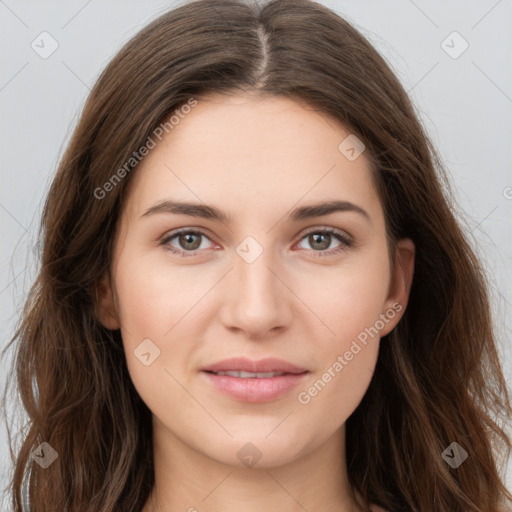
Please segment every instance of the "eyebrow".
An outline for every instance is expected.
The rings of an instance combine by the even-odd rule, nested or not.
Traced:
[[[231,217],[227,213],[215,207],[200,203],[185,202],[166,200],[162,200],[146,210],[141,217],[144,217],[156,214],[178,214],[218,221],[225,223],[230,223]],[[291,211],[288,216],[288,220],[295,221],[304,220],[327,215],[337,212],[353,212],[359,214],[369,221],[371,220],[369,214],[362,208],[348,201],[336,200],[332,200],[306,206],[299,207]]]

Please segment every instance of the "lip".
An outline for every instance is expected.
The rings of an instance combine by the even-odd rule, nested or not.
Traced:
[[[242,357],[240,358],[232,358],[220,361],[201,369],[201,370],[214,372],[225,371],[245,371],[254,373],[275,372],[283,372],[296,374],[308,371],[304,368],[299,367],[281,359],[275,358],[265,358],[258,361]]]
[[[245,358],[231,358],[210,365],[202,369],[201,373],[214,388],[236,400],[253,403],[260,403],[275,400],[287,394],[302,381],[309,371],[283,360],[274,358],[267,358],[256,361]],[[284,372],[284,375],[266,378],[243,378],[226,375],[217,375],[213,372],[224,372],[227,371],[244,371],[253,373]]]

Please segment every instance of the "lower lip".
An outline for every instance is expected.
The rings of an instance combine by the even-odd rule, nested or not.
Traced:
[[[233,398],[241,401],[253,403],[259,403],[271,401],[279,398],[285,395],[298,385],[304,378],[308,372],[297,374],[288,373],[283,375],[270,378],[242,378],[229,376],[225,375],[221,376],[210,372],[202,371],[208,380],[216,389]]]

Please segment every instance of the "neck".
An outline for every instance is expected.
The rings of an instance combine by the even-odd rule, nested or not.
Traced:
[[[321,446],[311,453],[299,454],[291,461],[279,466],[265,467],[262,460],[251,468],[230,466],[210,458],[182,442],[160,423],[153,419],[153,428],[155,483],[151,495],[142,512],[212,512],[221,510],[225,512],[259,512],[263,510],[279,510],[283,512],[303,512],[307,510],[321,510],[327,512],[357,512],[347,477],[345,454],[345,427],[343,426]]]

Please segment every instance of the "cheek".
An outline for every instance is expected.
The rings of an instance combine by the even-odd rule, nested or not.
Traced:
[[[387,258],[377,257],[355,259],[335,270],[331,268],[324,278],[317,275],[307,279],[300,278],[303,286],[301,292],[306,299],[312,311],[318,312],[318,315],[329,328],[328,336],[322,338],[327,342],[326,345],[334,350],[344,350],[348,349],[347,345],[361,333],[375,325],[383,309],[388,294],[389,282],[389,270]]]
[[[185,384],[181,369],[187,366],[200,338],[195,333],[203,328],[197,320],[201,315],[203,305],[200,300],[208,289],[199,279],[190,279],[190,271],[186,272],[175,269],[170,273],[163,257],[158,261],[139,255],[136,250],[131,253],[128,246],[118,258],[115,277],[117,298],[122,331],[122,336],[128,370],[132,381],[142,399],[154,414],[170,406],[169,397],[172,397],[172,407],[180,408],[189,398],[178,382]]]
[[[300,390],[298,397],[299,409],[297,417],[303,417],[303,428],[309,431],[310,436],[318,440],[327,438],[348,420],[360,403],[367,390],[373,375],[378,353],[378,338],[371,345],[352,355],[350,362],[344,358],[341,363],[337,358],[344,354],[333,353],[328,363],[321,372],[315,374],[305,387]],[[322,418],[320,427],[318,423],[318,418]]]
[[[378,356],[380,340],[379,321],[382,304],[381,296],[372,287],[355,289],[348,287],[345,294],[338,294],[335,299],[329,301],[329,306],[323,309],[325,315],[323,319],[333,332],[315,338],[315,370],[308,381],[299,391],[297,398],[300,405],[304,407],[308,418],[324,418],[323,431],[328,433],[333,431],[346,421],[357,407],[365,394],[373,375]]]
[[[196,279],[190,279],[190,271],[187,275],[179,269],[174,269],[171,273],[165,262],[165,258],[151,258],[128,249],[119,257],[116,275],[116,288],[122,326],[131,338],[153,338],[157,340],[162,339],[179,321],[193,305],[194,297],[197,303],[200,294],[204,294],[204,286],[199,286]]]
[[[311,378],[301,390],[298,400],[314,416],[319,415],[326,418],[326,429],[333,428],[345,421],[355,409],[364,395],[372,378],[379,351],[380,331],[383,327],[381,315],[388,292],[389,280],[389,270],[388,261],[380,252],[376,251],[371,257],[352,261],[331,274],[329,279],[303,281],[310,291],[308,302],[312,310],[320,313],[322,321],[330,330],[322,329],[323,335],[312,338],[315,344],[315,370]]]

